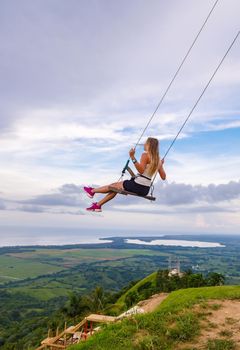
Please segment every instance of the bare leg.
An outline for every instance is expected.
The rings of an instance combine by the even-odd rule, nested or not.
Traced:
[[[95,189],[91,190],[95,193],[108,193],[104,198],[97,203],[100,206],[104,205],[106,203],[114,198],[117,194],[118,193],[112,192],[110,191],[109,187],[114,187],[121,190],[123,189],[123,182],[118,182],[116,183],[112,183],[111,185],[105,186]]]
[[[94,193],[108,193],[110,192],[109,187],[109,185],[105,186],[104,186],[97,188],[93,188],[92,191]]]
[[[118,193],[112,192],[109,193],[101,200],[97,203],[100,207],[101,206],[103,205],[114,198],[117,194]]]
[[[111,185],[104,186],[97,188],[95,188],[91,191],[94,193],[107,193],[112,192],[109,189],[110,186],[113,187],[117,188],[118,189],[123,189],[123,182],[118,182],[116,183],[112,183]]]

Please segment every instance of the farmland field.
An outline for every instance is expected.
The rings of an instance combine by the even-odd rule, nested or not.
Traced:
[[[82,263],[88,263],[106,260],[116,260],[143,254],[147,256],[156,255],[167,255],[155,251],[139,249],[86,249],[46,249],[42,248],[30,249],[24,249],[21,253],[21,248],[19,248],[19,252],[0,254],[0,284],[3,284],[7,282],[37,277],[37,276],[55,273],[78,265]]]

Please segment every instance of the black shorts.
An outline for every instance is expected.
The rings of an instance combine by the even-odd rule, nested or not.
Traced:
[[[145,186],[140,184],[137,184],[134,180],[134,178],[129,179],[131,180],[125,180],[123,183],[123,188],[127,191],[135,193],[141,196],[146,196],[148,193],[150,188],[149,186]]]

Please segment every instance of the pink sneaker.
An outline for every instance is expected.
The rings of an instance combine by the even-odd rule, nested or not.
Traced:
[[[100,207],[97,203],[93,203],[91,207],[85,209],[88,211],[102,212],[100,211],[102,211],[101,206]]]
[[[83,188],[86,193],[88,196],[88,197],[93,198],[95,193],[92,192],[93,188],[91,187],[85,187]]]

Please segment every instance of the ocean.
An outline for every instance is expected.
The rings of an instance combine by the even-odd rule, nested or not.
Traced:
[[[224,247],[218,241],[218,235],[212,235],[211,244],[208,239],[204,240],[204,235],[201,235],[201,239],[199,239],[199,234],[195,239],[194,235],[189,235],[189,239],[185,234],[183,239],[182,234],[176,235],[175,233],[171,239],[168,233],[166,239],[163,238],[166,236],[161,233],[151,232],[128,232],[113,230],[93,230],[70,228],[34,227],[0,227],[0,247],[11,246],[54,245],[69,245],[89,243],[96,244],[108,243],[112,242],[111,238],[107,239],[109,237],[126,237],[125,243],[152,245],[159,245],[180,246],[185,247],[189,246],[194,247]],[[153,239],[147,242],[143,239],[135,239],[142,237],[153,237]],[[104,241],[100,239],[104,237]]]

